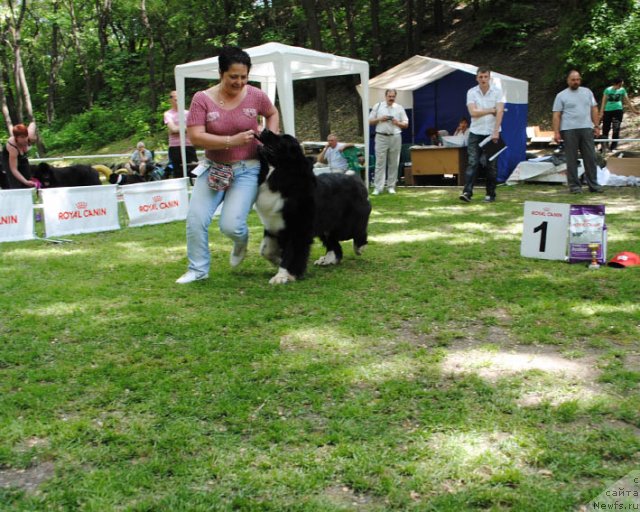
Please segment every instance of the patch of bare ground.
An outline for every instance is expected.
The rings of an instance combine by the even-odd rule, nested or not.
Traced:
[[[361,510],[365,510],[373,508],[377,508],[383,503],[371,496],[363,493],[358,493],[351,488],[345,485],[334,485],[325,489],[323,493],[323,498],[331,504],[341,508]]]
[[[492,325],[468,322],[463,325],[451,324],[445,336],[438,332],[423,334],[408,321],[398,333],[404,340],[425,347],[439,347],[446,352],[440,364],[441,372],[449,376],[473,374],[493,384],[505,378],[518,378],[520,382],[520,392],[516,402],[520,407],[534,407],[544,403],[556,406],[568,401],[576,401],[587,403],[600,398],[611,398],[609,387],[598,382],[601,373],[598,362],[601,355],[595,351],[583,352],[582,357],[568,357],[561,347],[545,345],[525,345],[518,343],[508,329],[511,320],[507,311],[502,309],[486,313],[486,317],[493,317]]]
[[[46,461],[26,469],[6,469],[0,470],[0,488],[17,488],[25,491],[31,493],[37,492],[38,487],[44,482],[50,479],[54,476],[55,468],[53,462]]]

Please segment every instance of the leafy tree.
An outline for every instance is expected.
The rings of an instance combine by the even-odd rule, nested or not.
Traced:
[[[640,4],[632,0],[605,0],[600,2],[592,9],[588,28],[584,36],[575,40],[567,54],[566,61],[569,66],[578,68],[594,87],[603,88],[610,84],[610,80],[616,76],[621,76],[626,79],[629,88],[637,90],[640,85],[640,55],[637,44],[630,44],[640,39]]]

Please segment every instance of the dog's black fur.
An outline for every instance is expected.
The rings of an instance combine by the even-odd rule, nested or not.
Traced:
[[[66,187],[71,187],[97,185],[101,184],[98,172],[90,166],[78,164],[65,167],[51,167],[47,162],[42,162],[32,168],[32,176],[40,181],[43,188]]]
[[[327,265],[339,263],[343,255],[340,241],[353,239],[354,250],[359,256],[367,242],[367,227],[371,209],[366,188],[359,177],[333,173],[315,176],[313,172],[313,162],[305,156],[301,146],[295,138],[289,135],[279,135],[265,129],[257,137],[262,144],[259,149],[261,164],[258,195],[256,207],[265,227],[261,250],[263,256],[279,267],[278,273],[269,281],[273,284],[296,280],[304,276],[314,236],[319,237],[328,252],[314,264]]]
[[[124,185],[128,184],[141,183],[146,181],[144,177],[137,174],[114,173],[110,174],[109,181],[112,184]]]

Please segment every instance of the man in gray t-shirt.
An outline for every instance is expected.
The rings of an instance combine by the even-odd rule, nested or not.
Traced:
[[[594,135],[598,136],[600,131],[598,107],[592,92],[587,88],[581,86],[581,77],[578,71],[572,69],[567,78],[568,87],[556,95],[553,107],[553,122],[554,138],[557,143],[564,142],[567,167],[567,181],[571,193],[581,193],[582,189],[577,170],[578,165],[578,149],[583,160],[586,181],[590,192],[602,192],[603,188],[598,184],[597,175]]]

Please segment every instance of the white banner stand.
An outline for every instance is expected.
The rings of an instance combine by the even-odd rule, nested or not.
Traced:
[[[570,205],[566,204],[527,201],[524,205],[523,232],[521,243],[521,256],[525,257],[554,260],[567,260]]]
[[[35,238],[32,189],[16,189],[12,190],[0,190],[0,242],[30,240]]]
[[[188,208],[188,192],[187,188],[188,178],[175,179],[134,184],[121,186],[123,196],[129,219],[129,226],[133,227],[152,224],[164,223],[186,219]]]
[[[118,217],[118,205],[116,193],[117,185],[96,185],[92,186],[41,189],[41,193],[44,210],[45,229],[47,237],[73,234],[88,233],[120,229]]]

